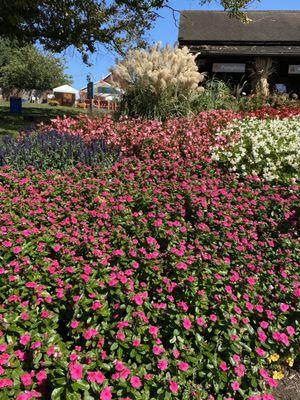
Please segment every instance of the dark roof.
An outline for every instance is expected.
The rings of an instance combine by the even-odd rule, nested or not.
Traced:
[[[253,21],[246,24],[234,18],[230,18],[226,12],[218,11],[182,11],[180,16],[179,41],[179,45],[190,44],[197,44],[240,43],[293,44],[300,44],[300,11],[250,11],[245,14]]]
[[[192,45],[188,47],[192,53],[199,53],[202,55],[218,56],[220,55],[224,56],[228,55],[233,56],[266,56],[270,57],[275,56],[296,56],[300,58],[300,46],[275,46],[253,45],[196,45]]]

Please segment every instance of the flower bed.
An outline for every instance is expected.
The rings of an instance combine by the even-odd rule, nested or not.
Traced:
[[[239,172],[243,176],[254,174],[264,177],[267,181],[278,180],[282,180],[291,181],[291,179],[300,180],[300,116],[295,116],[290,118],[278,119],[265,119],[265,120],[254,118],[239,121],[230,128],[218,134],[217,140],[221,145],[214,148],[212,158],[231,170]],[[223,144],[225,141],[225,150]]]
[[[292,364],[297,355],[299,335],[299,324],[296,314],[300,292],[298,279],[299,265],[299,189],[297,185],[287,186],[269,185],[255,176],[245,182],[237,180],[234,175],[225,174],[208,163],[199,163],[195,160],[162,158],[139,160],[131,156],[107,171],[88,167],[70,170],[62,175],[54,171],[41,173],[31,170],[18,173],[3,167],[0,171],[0,269],[2,289],[0,293],[0,398],[21,400],[33,398],[122,400],[197,399],[273,399],[267,393],[276,386],[282,366]],[[148,123],[143,130],[152,129],[154,123]],[[210,122],[215,123],[212,112]]]
[[[108,145],[112,145],[120,147],[123,155],[128,156],[134,155],[142,159],[161,154],[168,154],[174,157],[179,157],[190,158],[207,156],[210,147],[214,142],[215,132],[226,127],[230,121],[239,117],[239,114],[228,111],[212,111],[200,113],[196,118],[180,118],[169,120],[164,123],[157,121],[149,121],[129,119],[124,118],[121,121],[115,122],[108,116],[102,119],[90,119],[86,116],[81,116],[75,119],[71,118],[57,119],[52,121],[50,127],[56,131],[65,134],[78,135],[87,142],[89,142],[94,139],[104,139]],[[48,126],[42,129],[49,130]]]
[[[115,122],[108,116],[101,119],[90,119],[86,116],[82,115],[77,118],[58,118],[52,121],[50,127],[56,131],[74,135],[78,135],[88,142],[93,139],[104,139],[110,145],[114,145],[120,147],[124,155],[128,156],[135,155],[142,159],[147,158],[152,155],[156,155],[161,153],[179,157],[192,158],[197,157],[208,156],[210,147],[215,144],[216,132],[225,129],[230,122],[236,119],[253,117],[261,119],[282,119],[300,115],[300,109],[283,107],[276,109],[270,107],[266,107],[253,112],[238,113],[227,110],[218,110],[200,113],[196,118],[180,118],[168,120],[164,123],[157,121],[149,121],[124,119],[119,122]],[[48,130],[48,126],[42,128]]]
[[[94,138],[87,143],[78,135],[74,136],[67,133],[59,133],[54,130],[49,130],[42,132],[31,132],[23,133],[17,137],[5,136],[0,137],[0,166],[5,165],[9,165],[13,168],[19,170],[25,169],[29,166],[39,169],[52,169],[63,170],[81,164],[92,166],[105,165],[109,165],[117,159],[119,152],[116,145],[113,149],[106,145],[103,139],[99,138]]]

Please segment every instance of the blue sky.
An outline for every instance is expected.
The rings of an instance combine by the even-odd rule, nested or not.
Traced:
[[[85,86],[87,74],[90,72],[93,80],[98,80],[107,74],[110,66],[113,65],[116,55],[108,52],[100,47],[98,52],[91,56],[92,67],[88,67],[83,64],[80,56],[74,49],[69,49],[62,55],[66,58],[66,62],[68,67],[67,71],[73,78],[73,86],[78,89]],[[174,44],[177,39],[178,29],[175,24],[171,10],[166,9],[160,11],[161,18],[157,20],[153,29],[148,34],[148,39],[150,43],[160,41],[164,44]],[[300,10],[300,0],[262,0],[258,2],[254,0],[251,9],[264,10],[273,9]],[[182,10],[185,9],[210,9],[212,10],[219,9],[217,2],[211,2],[213,3],[200,8],[198,0],[173,0],[169,2],[173,8]]]

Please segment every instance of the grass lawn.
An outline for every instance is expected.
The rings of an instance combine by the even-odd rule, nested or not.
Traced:
[[[40,104],[24,103],[22,106],[22,115],[16,115],[10,114],[9,102],[0,102],[0,135],[5,134],[10,134],[15,135],[22,129],[31,129],[35,127],[35,125],[41,122],[48,122],[49,120],[58,116],[75,116],[81,113],[87,113],[87,110],[79,109],[72,107],[64,107],[60,106],[54,107],[47,104]],[[105,111],[99,110],[95,110],[92,115],[103,115]]]

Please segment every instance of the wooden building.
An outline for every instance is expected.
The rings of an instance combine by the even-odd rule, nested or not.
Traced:
[[[288,92],[300,94],[300,11],[250,11],[246,13],[251,22],[245,23],[230,17],[226,12],[218,11],[182,11],[180,16],[179,39],[179,46],[188,46],[191,52],[198,53],[197,61],[200,72],[207,72],[208,76],[215,76],[230,83],[232,88],[240,86],[249,94],[254,88],[253,82],[261,74],[266,73],[270,88]],[[270,71],[260,71],[261,65],[268,64],[272,66]]]

